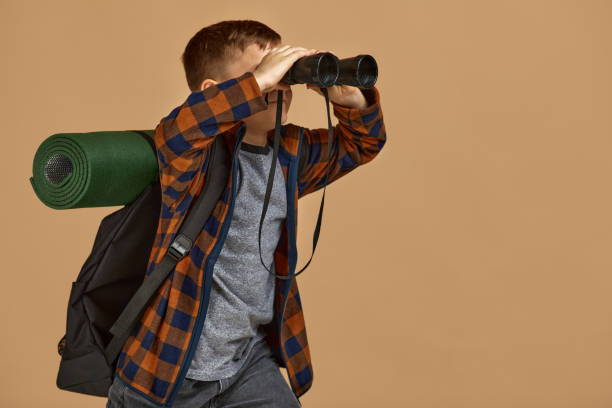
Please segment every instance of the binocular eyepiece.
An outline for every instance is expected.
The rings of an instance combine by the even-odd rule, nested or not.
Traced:
[[[329,87],[333,85],[346,85],[355,86],[361,88],[372,88],[376,82],[378,73],[376,60],[371,55],[363,54],[350,58],[341,59],[330,53],[326,52],[299,58],[292,66],[283,77],[280,81],[290,84],[306,83],[322,87]]]

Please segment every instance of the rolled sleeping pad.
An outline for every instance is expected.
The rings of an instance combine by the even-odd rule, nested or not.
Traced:
[[[159,178],[159,169],[154,141],[154,130],[126,130],[124,131],[103,131],[84,133],[63,133],[53,134],[43,141],[36,151],[33,163],[33,175],[30,180],[35,193],[44,204],[53,209],[63,209],[125,205],[133,202],[148,185]]]

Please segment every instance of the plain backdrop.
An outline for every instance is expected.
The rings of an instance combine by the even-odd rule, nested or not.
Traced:
[[[612,407],[612,194],[610,186],[612,142],[612,1],[264,1],[0,1],[0,7],[2,151],[2,254],[0,407],[105,407],[106,399],[59,390],[55,384],[59,360],[56,344],[65,331],[68,292],[91,248],[100,219],[121,207],[52,210],[38,200],[28,181],[36,148],[53,133],[155,128],[160,119],[185,100],[189,92],[179,57],[189,39],[202,27],[226,19],[258,19],[279,32],[284,43],[331,51],[342,58],[368,52],[378,60],[381,101],[388,141],[376,159],[327,187],[322,230],[312,263],[299,279],[314,371],[314,386],[301,398],[304,407],[406,407],[433,408]],[[323,97],[296,84],[288,121],[308,127],[327,127]],[[322,191],[300,200],[298,269],[308,261]]]

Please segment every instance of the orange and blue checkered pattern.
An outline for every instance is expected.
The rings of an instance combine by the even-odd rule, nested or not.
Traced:
[[[124,381],[130,388],[157,405],[171,407],[191,362],[203,324],[209,300],[213,266],[220,251],[231,221],[238,163],[238,147],[244,136],[246,126],[242,119],[266,109],[267,105],[252,72],[240,76],[190,94],[185,102],[160,121],[155,130],[162,198],[158,228],[146,272],[145,280],[166,253],[192,203],[199,194],[206,178],[210,143],[217,137],[224,137],[230,150],[232,160],[231,173],[224,191],[188,255],[181,259],[152,299],[124,345],[118,359],[115,380]],[[385,143],[386,138],[377,88],[363,91],[370,105],[360,110],[334,104],[334,114],[340,121],[334,128],[332,157],[327,157],[328,129],[306,129],[292,124],[282,125],[278,157],[286,183],[288,211],[274,255],[275,273],[286,276],[295,273],[297,260],[296,236],[298,199],[323,187],[326,165],[330,159],[330,183],[358,166],[372,160]],[[264,326],[267,341],[279,366],[286,368],[291,388],[298,398],[312,386],[313,372],[297,279],[286,280],[276,278],[273,321]],[[303,149],[308,149],[308,163],[298,178],[298,158]],[[266,134],[272,145],[274,138],[273,129]]]

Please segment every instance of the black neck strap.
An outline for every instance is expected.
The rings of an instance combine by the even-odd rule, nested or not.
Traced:
[[[264,263],[261,252],[261,235],[262,227],[269,201],[273,184],[280,140],[281,126],[283,91],[279,90],[277,94],[277,107],[272,161],[264,200],[262,213],[260,221],[258,236],[259,252],[261,262],[268,271],[280,279],[291,279],[304,271],[310,263],[314,254],[320,231],[324,204],[325,190],[328,182],[329,168],[332,146],[332,137],[333,133],[331,121],[328,95],[327,88],[320,88],[325,98],[327,111],[328,127],[328,149],[326,173],[324,180],[325,183],[316,226],[313,236],[313,250],[310,259],[300,271],[292,275],[285,276],[277,274],[271,270],[274,259],[273,259],[269,269]]]

